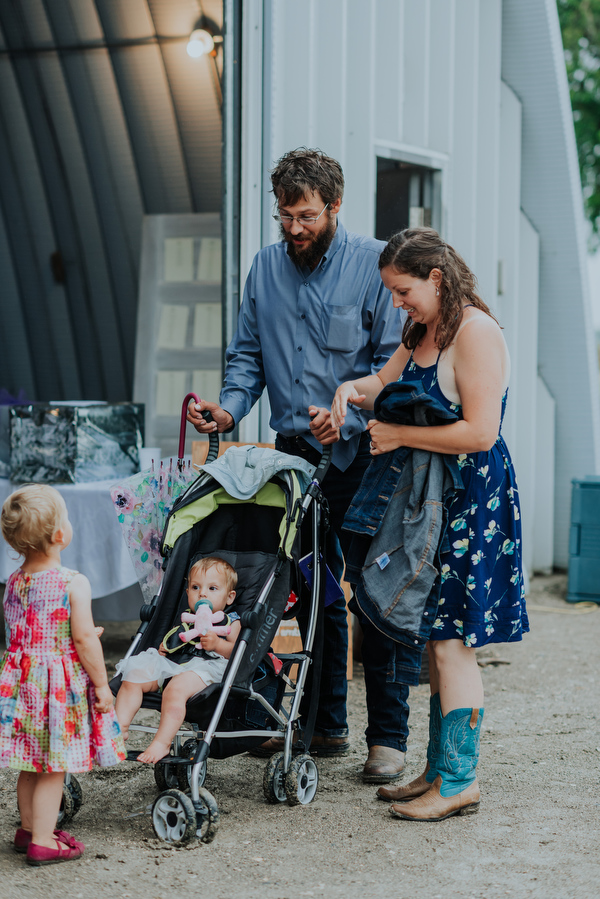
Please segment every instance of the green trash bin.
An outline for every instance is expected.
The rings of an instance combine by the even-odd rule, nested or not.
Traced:
[[[567,602],[591,601],[600,603],[600,476],[587,476],[585,479],[572,479],[572,497]]]

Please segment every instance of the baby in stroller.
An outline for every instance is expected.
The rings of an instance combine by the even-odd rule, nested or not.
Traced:
[[[198,641],[182,642],[182,627],[173,628],[165,635],[158,650],[152,648],[117,663],[117,673],[122,675],[122,683],[117,695],[115,711],[125,739],[134,716],[141,707],[145,693],[162,690],[164,682],[168,681],[162,692],[160,723],[156,735],[146,750],[138,756],[138,761],[153,764],[169,754],[172,741],[185,719],[187,701],[210,685],[221,682],[241,627],[239,615],[231,609],[226,616],[229,632],[222,636],[209,629]],[[208,603],[214,613],[223,612],[233,604],[236,595],[237,573],[226,560],[208,556],[197,561],[189,571],[186,591],[189,610],[194,613],[200,604]]]

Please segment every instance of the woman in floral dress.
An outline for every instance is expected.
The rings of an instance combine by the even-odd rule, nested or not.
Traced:
[[[487,643],[518,641],[529,628],[524,601],[518,492],[512,462],[500,430],[504,414],[510,370],[508,350],[498,323],[476,291],[476,279],[462,258],[431,228],[418,228],[396,233],[382,253],[379,264],[382,280],[392,293],[394,304],[408,312],[401,345],[379,374],[341,384],[332,403],[332,421],[342,427],[348,401],[370,409],[382,387],[394,380],[420,380],[425,390],[458,415],[459,420],[450,425],[423,428],[369,421],[373,456],[404,446],[457,456],[464,487],[456,493],[449,508],[448,527],[449,548],[441,554],[441,597],[428,648],[431,686],[430,735],[425,772],[406,787],[380,787],[378,796],[396,801],[391,807],[392,814],[402,819],[438,821],[450,816],[478,811],[480,795],[476,775],[483,710],[483,687],[474,649]]]

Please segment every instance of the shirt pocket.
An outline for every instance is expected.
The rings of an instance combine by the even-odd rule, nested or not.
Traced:
[[[327,304],[323,306],[322,317],[322,333],[324,337],[324,345],[326,349],[348,351],[356,349],[359,333],[359,309],[357,305],[335,305]]]

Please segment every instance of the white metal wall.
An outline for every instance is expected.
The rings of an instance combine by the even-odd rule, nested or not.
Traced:
[[[291,0],[263,0],[264,17],[260,15],[260,2],[244,5],[248,40],[263,26],[264,129],[261,136],[263,196],[268,192],[267,169],[283,152],[300,145],[318,146],[342,162],[347,184],[341,218],[349,229],[369,234],[374,232],[376,156],[390,151],[416,158],[443,169],[444,231],[479,275],[482,291],[494,305],[496,285],[500,75],[501,59],[501,0],[310,0],[299,5]],[[268,209],[263,207],[262,243],[276,238],[276,228],[268,226]],[[246,61],[245,74],[256,82],[258,73],[255,59]],[[256,97],[257,85],[249,93]]]
[[[540,236],[540,297],[538,339],[539,370],[556,411],[555,445],[554,538],[554,565],[567,566],[570,517],[571,479],[600,472],[600,405],[585,249],[584,221],[575,142],[559,25],[555,0],[503,0],[503,78],[518,95],[523,107],[522,177],[521,202],[524,212]],[[537,431],[537,441],[544,441],[544,435]],[[533,335],[528,335],[533,353]]]
[[[244,5],[245,24],[243,156],[242,275],[259,247],[278,238],[271,216],[268,169],[283,152],[301,145],[318,146],[341,161],[346,179],[346,192],[340,217],[348,229],[374,234],[376,155],[387,155],[439,168],[442,173],[442,231],[478,275],[481,293],[503,323],[513,362],[509,411],[504,430],[518,463],[517,471],[524,502],[525,534],[532,534],[542,507],[536,500],[536,463],[540,450],[536,428],[538,299],[538,221],[521,215],[522,159],[534,128],[541,129],[519,95],[502,81],[503,28],[518,29],[518,0],[304,0],[252,0]],[[566,549],[564,537],[565,491],[558,501],[560,525],[554,548],[557,562],[564,565]],[[549,0],[533,0],[540,27],[547,29]],[[256,439],[259,432],[259,414],[246,426],[246,438]],[[545,563],[554,550],[540,541],[536,553]],[[530,31],[520,36],[522,61],[525,66]],[[528,569],[536,566],[532,546],[525,550]],[[568,182],[570,177],[565,160],[559,174]],[[542,440],[553,440],[553,432],[545,428]],[[571,208],[576,197],[568,183]],[[589,432],[581,437],[590,447]],[[561,119],[561,128],[572,127]],[[544,489],[554,486],[546,479]]]
[[[457,247],[477,274],[484,297],[495,308],[497,287],[501,37],[501,0],[308,0],[300,5],[290,0],[252,0],[244,4],[242,228],[241,275],[245,275],[258,248],[277,239],[277,229],[271,218],[272,202],[268,172],[274,161],[287,150],[301,145],[318,146],[341,161],[347,181],[341,219],[350,230],[374,234],[376,155],[409,159],[442,170],[442,218],[444,235]],[[258,412],[244,425],[247,439],[258,437]]]

